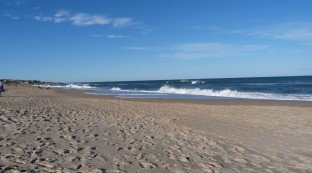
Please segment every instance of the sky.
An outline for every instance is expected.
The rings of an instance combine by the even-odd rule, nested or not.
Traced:
[[[68,0],[64,1],[46,0],[0,0],[0,78],[21,79],[32,79],[48,81],[73,82],[146,80],[173,79],[247,77],[312,75],[312,0],[306,0],[234,0],[103,0]]]

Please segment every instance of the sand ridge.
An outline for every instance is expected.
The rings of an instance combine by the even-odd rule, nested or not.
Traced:
[[[205,109],[210,105],[197,105],[168,103],[138,102],[120,100],[70,96],[51,90],[41,90],[30,87],[11,87],[0,100],[0,172],[12,172],[16,171],[25,172],[151,172],[297,172],[312,171],[311,148],[307,147],[299,157],[280,154],[272,154],[264,152],[254,147],[239,143],[229,139],[225,136],[221,137],[211,135],[200,128],[195,128],[196,124],[184,122],[193,120],[189,112],[180,107],[186,108],[195,115],[203,114],[209,116],[211,112]],[[223,105],[213,107],[213,111],[224,110]]]

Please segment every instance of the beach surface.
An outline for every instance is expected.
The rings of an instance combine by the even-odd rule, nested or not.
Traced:
[[[233,100],[197,101],[185,100],[143,100],[119,99],[108,96],[87,95],[76,91],[64,91],[40,89],[28,86],[21,87],[7,87],[7,91],[0,98],[0,172],[126,172],[312,172],[312,102],[293,102]]]

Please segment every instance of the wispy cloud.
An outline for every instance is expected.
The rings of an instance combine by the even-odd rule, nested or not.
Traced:
[[[130,50],[135,50],[139,51],[142,50],[146,50],[147,48],[148,47],[138,46],[128,46],[130,47],[126,47],[123,49]]]
[[[107,16],[97,15],[92,15],[84,13],[78,13],[71,16],[61,16],[64,17],[69,17],[67,18],[63,18],[62,20],[58,20],[59,23],[64,21],[69,20],[71,21],[73,25],[81,26],[96,25],[106,25],[110,24],[111,20],[112,19],[105,17]]]
[[[172,58],[185,59],[192,59],[211,58],[229,57],[234,56],[241,55],[252,52],[259,51],[266,49],[268,47],[265,45],[238,45],[234,44],[214,43],[194,43],[190,44],[183,44],[169,48],[167,53],[163,54],[160,55],[160,57]]]
[[[82,12],[74,13],[67,10],[59,10],[52,16],[37,15],[32,18],[38,21],[58,23],[69,22],[73,25],[80,26],[101,25],[110,25],[114,27],[124,27],[132,24],[133,23],[133,19],[128,17],[124,17],[112,18],[102,14],[98,14],[80,13]]]
[[[129,18],[117,18],[113,20],[113,26],[116,27],[122,27],[127,26],[133,24],[133,19],[128,17]]]
[[[34,19],[38,21],[46,22],[50,21],[54,21],[55,19],[51,17],[43,16],[34,16]]]
[[[106,35],[102,34],[90,34],[91,37],[100,38],[106,37]]]
[[[78,12],[74,12],[67,10],[57,10],[54,14],[50,15],[46,15],[41,13],[34,15],[29,15],[29,14],[18,16],[14,16],[10,14],[6,11],[3,12],[4,16],[11,19],[19,19],[23,18],[32,19],[41,22],[48,22],[57,24],[64,23],[69,23],[75,26],[90,26],[94,25],[105,26],[109,26],[113,28],[122,28],[127,27],[138,30],[141,30],[141,34],[144,35],[152,32],[152,29],[143,23],[145,22],[136,21],[130,17],[112,17],[102,14],[94,14]],[[125,36],[113,34],[109,36],[107,34],[105,38],[128,38],[128,36]],[[33,10],[40,12],[41,7],[34,7]]]
[[[4,1],[0,1],[2,2],[6,5],[13,5],[18,6],[23,4],[27,1],[25,0],[2,0]]]
[[[116,39],[129,38],[129,36],[114,34],[105,35],[103,34],[90,34],[90,36],[97,38],[101,38]]]
[[[115,39],[128,38],[128,36],[121,35],[113,34],[109,34],[111,35],[107,35],[107,38],[111,39]]]
[[[285,23],[287,24],[282,24],[270,27],[265,29],[261,29],[254,31],[248,31],[246,32],[248,35],[265,38],[279,39],[288,40],[301,41],[308,40],[312,40],[312,23]]]
[[[216,32],[228,34],[235,34],[242,35],[250,37],[259,38],[271,39],[280,40],[303,41],[311,41],[312,39],[312,23],[304,22],[294,22],[290,23],[285,23],[268,26],[259,28],[247,29],[226,29],[218,27],[193,27],[193,29],[206,29],[213,32]]]
[[[21,18],[22,17],[18,16],[15,16],[9,13],[5,12],[4,15],[4,16],[10,18],[8,19],[17,20]]]
[[[187,59],[194,59],[213,58],[217,58],[239,56],[249,55],[250,53],[254,53],[263,51],[268,49],[268,46],[264,45],[256,45],[250,44],[242,45],[236,44],[214,43],[200,43],[180,44],[175,46],[163,47],[153,47],[135,46],[131,46],[123,48],[127,50],[140,51],[151,50],[161,52],[158,57],[166,58]]]

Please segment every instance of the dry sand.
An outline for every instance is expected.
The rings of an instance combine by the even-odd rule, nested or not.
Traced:
[[[312,172],[312,110],[311,103],[281,102],[272,103],[261,101],[221,101],[201,102],[195,101],[123,100],[110,97],[90,96],[75,92],[64,92],[49,90],[42,90],[31,87],[9,87],[0,99],[0,172],[135,172]]]

